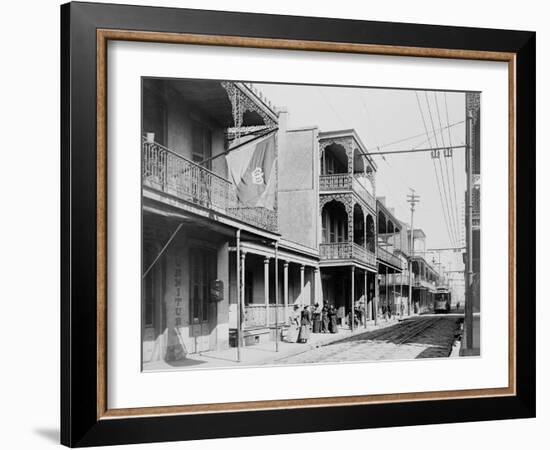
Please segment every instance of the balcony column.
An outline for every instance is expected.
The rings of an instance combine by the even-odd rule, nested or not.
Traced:
[[[364,309],[364,318],[363,316],[364,323],[364,327],[367,328],[367,324],[368,306],[368,272],[365,268],[364,273],[364,293],[363,298],[364,306],[363,311]]]
[[[264,290],[265,312],[265,325],[268,326],[269,324],[269,264],[270,258],[265,256],[264,261]]]
[[[354,208],[354,204],[352,200],[348,200],[345,204],[346,211],[347,215],[347,240],[350,244],[351,245],[354,241],[354,225],[353,220],[354,222],[353,212]]]
[[[285,323],[289,315],[288,308],[288,273],[289,263],[288,261],[284,261],[283,270],[283,297],[284,311],[285,317],[284,315]]]
[[[393,272],[391,276],[391,284],[392,300],[392,314],[395,315],[395,311],[393,309],[394,308],[396,303],[395,300],[395,272]]]
[[[402,271],[400,275],[400,317],[403,318],[404,307],[403,306],[403,268]]]
[[[314,278],[313,282],[314,290],[314,296],[312,300],[312,304],[318,303],[322,304],[322,300],[321,303],[319,299],[320,295],[320,289],[319,282],[320,278],[319,273],[319,267],[314,267]]]
[[[240,286],[238,287],[239,293],[240,310],[241,318],[241,324],[247,325],[246,324],[245,296],[245,289],[246,283],[245,276],[246,270],[245,266],[246,256],[246,252],[241,250],[240,261],[240,271],[241,269],[240,278]],[[241,347],[243,344],[243,335],[239,336]],[[241,331],[240,329],[238,333],[242,334]]]
[[[364,247],[367,251],[368,248],[367,239],[367,212],[363,211],[364,215]]]
[[[374,288],[374,284],[372,285],[368,285],[368,295],[367,300],[368,298],[367,307],[367,319],[369,320],[373,319],[372,308],[373,310],[374,296],[374,292],[372,299],[370,296],[372,292],[371,289]],[[374,278],[373,284],[377,282],[376,281],[377,274],[375,273],[370,276]],[[367,277],[368,279],[368,275],[367,273]]]
[[[350,321],[350,329],[353,333],[354,328],[355,310],[354,312],[355,294],[355,266],[351,265],[351,300]]]
[[[305,265],[302,264],[300,267],[300,295],[301,303],[304,304],[303,296],[303,292],[305,284]]]
[[[388,315],[388,308],[389,304],[388,289],[389,285],[388,280],[388,268],[386,265],[385,278],[385,318],[387,321]]]

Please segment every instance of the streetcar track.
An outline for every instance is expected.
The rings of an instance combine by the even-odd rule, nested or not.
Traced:
[[[319,346],[311,350],[310,357],[312,363],[333,362],[348,360],[350,355],[354,355],[362,347],[375,351],[380,348],[385,348],[383,354],[376,357],[372,356],[370,360],[394,359],[408,347],[421,347],[430,348],[434,346],[417,342],[415,338],[422,340],[428,330],[445,321],[448,317],[421,317],[406,319],[393,325],[389,325],[379,329],[356,334],[328,344]],[[284,358],[279,362],[288,361],[291,365],[294,358],[300,358],[300,354],[309,353],[305,351],[298,354]]]
[[[364,346],[375,347],[381,344],[387,344],[394,345],[393,349],[388,351],[390,355],[394,354],[407,345],[419,346],[408,342],[420,335],[444,319],[444,317],[428,317],[430,318],[409,319],[405,320],[398,324],[377,330],[363,333],[353,336],[319,347],[313,350],[325,349],[321,359],[324,361],[329,361],[334,358],[341,357],[345,354],[353,351],[359,346]],[[341,344],[347,344],[347,348],[342,351]],[[334,351],[326,352],[329,347],[334,347]],[[370,338],[365,339],[365,335],[374,335]],[[388,356],[388,352],[384,357],[385,360]]]

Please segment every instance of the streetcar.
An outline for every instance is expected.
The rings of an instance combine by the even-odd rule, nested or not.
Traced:
[[[434,313],[446,313],[450,312],[451,306],[451,293],[449,289],[445,287],[437,287],[434,298]]]

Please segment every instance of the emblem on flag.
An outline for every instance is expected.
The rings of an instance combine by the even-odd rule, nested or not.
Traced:
[[[269,209],[274,209],[276,184],[275,170],[276,166],[275,133],[271,133],[266,136],[254,139],[233,150],[230,149],[226,157],[230,179],[235,186],[239,202],[246,206],[253,207],[263,207]]]

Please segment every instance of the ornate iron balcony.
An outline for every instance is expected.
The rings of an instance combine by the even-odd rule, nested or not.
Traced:
[[[354,259],[365,262],[372,266],[376,266],[376,259],[374,254],[358,244],[351,242],[340,242],[336,243],[324,243],[320,244],[320,256],[321,260],[337,260]]]
[[[390,265],[394,267],[399,268],[401,267],[401,259],[393,254],[393,253],[388,251],[379,245],[378,248],[378,260],[388,265]]]
[[[360,180],[360,177],[346,173],[340,174],[320,175],[319,179],[320,183],[319,188],[321,192],[348,191],[352,191],[369,206],[375,211],[376,209],[376,201],[373,195],[369,193],[366,188]]]
[[[170,194],[181,199],[226,215],[249,224],[269,231],[276,232],[278,227],[277,214],[276,210],[270,210],[260,207],[248,207],[240,203],[237,197],[235,186],[228,180],[157,143],[143,139],[142,148],[143,164],[142,169],[143,185]]]

